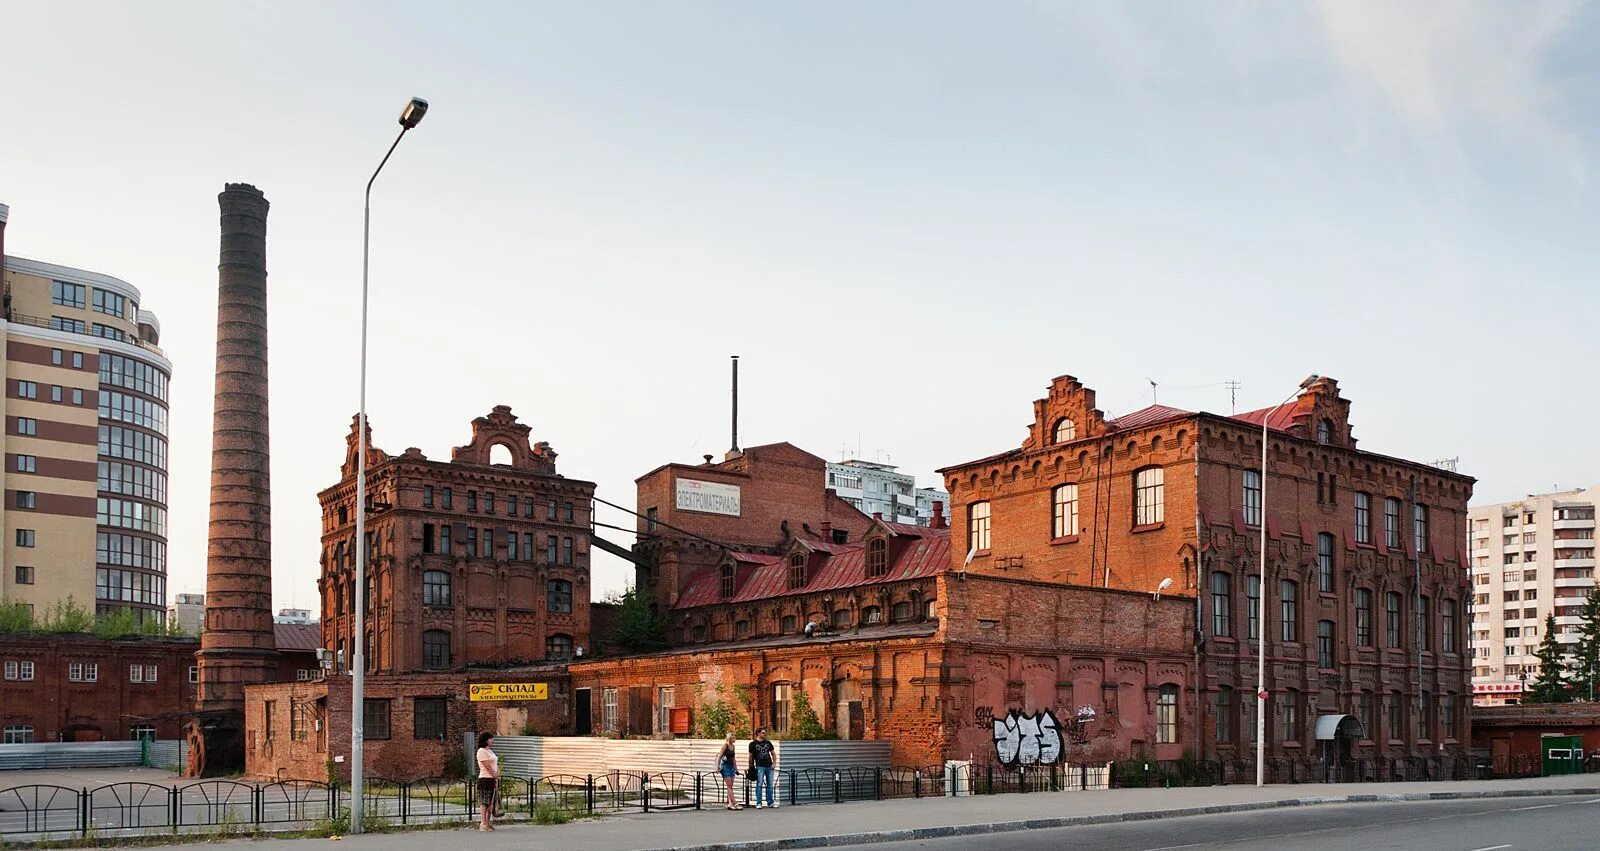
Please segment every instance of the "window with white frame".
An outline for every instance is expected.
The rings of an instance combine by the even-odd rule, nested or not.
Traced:
[[[1243,490],[1242,495],[1244,520],[1247,525],[1260,526],[1262,513],[1262,483],[1260,472],[1255,470],[1244,470],[1243,475]]]
[[[72,682],[96,682],[98,678],[98,663],[76,661],[69,663],[68,680]]]
[[[1135,472],[1135,485],[1134,518],[1136,526],[1145,526],[1164,522],[1164,470],[1160,467],[1149,467]]]
[[[4,664],[4,679],[15,681],[32,681],[34,677],[34,662],[30,660],[7,660]]]
[[[971,504],[968,508],[968,524],[969,550],[981,552],[990,550],[990,503],[985,501]]]
[[[1053,489],[1053,526],[1052,533],[1054,538],[1063,538],[1077,535],[1079,529],[1078,488],[1077,484],[1063,484]]]
[[[1075,422],[1069,418],[1062,418],[1056,424],[1054,429],[1053,440],[1054,443],[1064,443],[1075,439]]]
[[[658,702],[657,733],[665,733],[670,732],[672,711],[675,707],[675,687],[668,686],[658,688]]]
[[[602,731],[610,733],[620,733],[618,722],[618,689],[614,687],[607,687],[602,689]]]
[[[1355,495],[1355,539],[1358,544],[1368,544],[1372,543],[1371,528],[1371,494],[1358,491]]]
[[[30,725],[6,725],[3,731],[3,738],[0,738],[0,743],[7,744],[30,744],[34,742],[34,728]]]

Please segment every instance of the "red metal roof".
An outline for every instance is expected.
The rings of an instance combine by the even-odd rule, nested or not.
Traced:
[[[1163,405],[1155,404],[1108,421],[1107,425],[1115,429],[1127,429],[1140,427],[1172,419],[1193,416],[1192,412]]]
[[[917,531],[902,533],[894,528],[903,524],[886,524],[895,538],[910,538],[890,547],[890,555],[898,554],[883,577],[867,577],[865,570],[865,541],[843,545],[822,544],[814,541],[804,541],[805,545],[814,549],[810,562],[809,582],[801,589],[789,589],[787,560],[783,557],[741,553],[731,554],[737,562],[757,565],[742,576],[735,594],[729,598],[720,597],[720,570],[714,569],[702,570],[690,580],[675,605],[678,610],[722,603],[752,602],[802,594],[922,578],[951,569],[951,555],[948,529],[909,527]]]
[[[1295,413],[1295,406],[1288,404],[1277,407],[1275,412],[1270,408],[1266,408],[1235,415],[1230,418],[1259,426],[1268,413],[1272,411],[1272,416],[1267,425],[1269,429],[1277,431],[1285,431],[1293,424]]]
[[[274,623],[275,648],[280,651],[299,652],[313,652],[320,647],[320,626],[316,624],[296,624]]]

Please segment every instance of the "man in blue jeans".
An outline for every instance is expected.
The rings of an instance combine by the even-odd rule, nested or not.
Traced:
[[[765,727],[755,730],[755,737],[748,746],[750,770],[756,779],[756,809],[777,806],[774,789],[774,760],[775,746],[767,739]],[[765,791],[765,798],[763,802],[763,787]]]

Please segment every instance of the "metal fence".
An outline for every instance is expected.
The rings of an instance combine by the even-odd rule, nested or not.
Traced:
[[[291,780],[256,784],[221,779],[174,785],[133,781],[79,789],[42,784],[0,788],[0,840],[17,841],[158,834],[232,835],[273,831],[348,831],[350,790],[321,782]],[[786,806],[892,799],[1085,791],[1113,788],[1217,785],[1254,782],[1254,763],[1247,761],[1136,761],[1015,767],[954,763],[917,767],[845,766],[777,770],[776,803]],[[718,773],[617,771],[502,778],[495,803],[497,814],[516,820],[620,812],[642,813],[726,807],[729,785]],[[1350,761],[1329,766],[1318,760],[1269,760],[1266,775],[1271,783],[1347,781],[1486,779],[1539,773],[1538,760],[1501,760],[1395,758]],[[402,781],[371,777],[364,786],[364,828],[371,830],[415,824],[468,823],[477,818],[479,804],[475,781],[441,778]],[[756,804],[754,779],[741,773],[731,785],[735,804]],[[1600,770],[1600,761],[1590,760],[1582,770]]]

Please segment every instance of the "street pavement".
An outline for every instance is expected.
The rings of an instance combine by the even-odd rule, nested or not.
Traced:
[[[1365,851],[1369,849],[1404,849],[1408,851],[1516,851],[1523,848],[1544,851],[1591,851],[1600,845],[1600,797],[1580,796],[1534,799],[1527,798],[1348,804],[1027,831],[990,835],[978,840],[989,851],[1054,851],[1065,847],[1080,851],[1167,851],[1213,849],[1276,851],[1289,848],[1311,851]],[[864,851],[950,851],[973,848],[976,837],[964,837],[846,846]]]
[[[1068,818],[1105,821],[1139,819],[1169,846],[1208,840],[1172,830],[1179,820],[1145,821],[1201,813],[1206,808],[1255,807],[1256,812],[1241,814],[1242,821],[1272,826],[1293,823],[1326,808],[1344,810],[1377,821],[1416,803],[1402,800],[1405,796],[1454,795],[1548,795],[1560,790],[1583,790],[1587,799],[1600,798],[1600,777],[1572,776],[1521,780],[1363,784],[1318,784],[1256,788],[1252,786],[1014,794],[976,797],[896,800],[730,812],[719,810],[613,815],[561,825],[506,825],[487,835],[463,829],[343,837],[340,851],[516,848],[520,851],[627,851],[743,849],[837,846],[912,837],[903,831],[929,830],[965,834],[943,847],[1027,847],[1000,844],[1054,833],[1052,820]],[[1518,806],[1545,806],[1556,799],[1520,798],[1432,802],[1446,806],[1486,810],[1504,807],[1510,817],[1519,812],[1570,814],[1597,837],[1580,847],[1600,848],[1600,806],[1558,804],[1556,809],[1520,811]],[[328,840],[285,840],[273,843],[273,851],[326,848]],[[1313,846],[1276,839],[1255,847],[1294,848]],[[1068,828],[1056,834],[1076,836],[1078,830],[1111,826],[1102,824]],[[1371,803],[1320,803],[1357,795]],[[1468,851],[1500,843],[1443,846]],[[1385,839],[1389,834],[1374,832],[1368,838]],[[1102,847],[1151,847],[1135,844]]]

